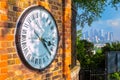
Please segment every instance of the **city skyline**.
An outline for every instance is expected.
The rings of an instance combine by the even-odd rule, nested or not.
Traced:
[[[116,9],[110,7],[106,7],[106,9],[102,15],[101,14],[102,17],[98,20],[93,22],[90,28],[88,25],[85,25],[84,29],[83,27],[82,29],[82,33],[87,32],[85,31],[90,31],[92,29],[103,29],[105,31],[109,32],[113,32],[114,36],[114,41],[120,41],[120,16],[119,11],[120,13],[120,8],[119,6],[118,10],[114,10]],[[79,27],[78,29],[80,29]]]
[[[87,40],[94,43],[95,44],[104,44],[109,42],[113,42],[114,40],[114,36],[113,32],[104,31],[103,29],[91,29],[91,30],[83,32],[82,35],[81,39]]]

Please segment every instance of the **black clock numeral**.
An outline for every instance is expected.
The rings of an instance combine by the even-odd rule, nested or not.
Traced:
[[[40,18],[42,18],[42,13],[40,9]]]
[[[51,47],[50,50],[53,51],[53,47]]]
[[[33,21],[30,19],[30,16],[27,20],[27,21],[29,24]]]
[[[55,29],[54,28],[54,26],[51,26],[51,30]]]
[[[31,62],[34,63],[34,57],[32,55]]]
[[[47,62],[46,61],[45,57],[44,59],[43,57],[43,63]]]
[[[40,58],[39,60],[39,64],[42,64],[42,60]]]
[[[46,57],[46,60],[50,60],[49,59],[48,55],[44,56]]]
[[[21,41],[21,42],[25,42],[26,40],[26,35],[22,35],[21,38],[22,36]]]
[[[35,62],[35,64],[38,64],[38,59],[36,57]]]
[[[47,17],[46,22],[48,22],[49,18],[50,17]]]
[[[33,15],[32,13],[32,20],[34,20],[34,19],[38,18],[38,13],[34,13]]]
[[[33,21],[35,18],[34,13],[31,17]]]
[[[26,58],[29,60],[30,60],[31,56],[31,54],[28,54]]]
[[[25,48],[23,51],[23,52],[26,56],[29,51],[28,48]]]
[[[52,23],[50,20],[48,24],[50,27]]]
[[[22,34],[27,34],[27,30],[23,29],[22,32]]]
[[[30,26],[26,23],[24,23],[23,26],[27,28]]]
[[[22,42],[24,43],[21,43],[23,49],[25,49],[27,47],[27,43],[26,42]]]
[[[38,12],[35,14],[36,18],[38,18]]]

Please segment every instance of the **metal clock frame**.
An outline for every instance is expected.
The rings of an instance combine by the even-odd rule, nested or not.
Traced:
[[[42,6],[38,5],[35,5],[31,6],[25,9],[22,13],[18,19],[16,24],[15,37],[15,43],[17,52],[20,59],[24,65],[28,68],[32,70],[38,71],[42,71],[48,67],[49,66],[50,66],[53,61],[54,60],[58,50],[58,46],[59,44],[60,38],[58,30],[58,27],[56,21],[53,16],[50,12],[51,11],[49,11],[45,8]],[[24,21],[26,16],[27,16],[27,14],[33,10],[35,9],[42,9],[49,13],[55,23],[57,32],[58,39],[57,44],[57,46],[54,57],[52,60],[49,64],[50,65],[48,65],[42,69],[37,69],[33,67],[28,63],[23,54],[23,53],[20,42],[20,37],[21,29],[23,22]]]

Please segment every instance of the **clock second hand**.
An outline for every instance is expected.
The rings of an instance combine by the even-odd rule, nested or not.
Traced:
[[[39,39],[47,50],[50,55],[51,55],[51,53],[45,43],[45,40],[39,37],[39,36],[34,30],[34,32]]]

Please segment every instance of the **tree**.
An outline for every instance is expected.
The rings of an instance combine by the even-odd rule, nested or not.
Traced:
[[[106,43],[106,44],[103,48],[102,46],[102,51],[105,55],[106,52],[113,51],[120,51],[120,42],[113,42],[111,43]]]
[[[85,24],[88,24],[89,26],[93,23],[92,22],[100,18],[101,16],[101,15],[105,9],[106,6],[110,6],[115,8],[115,9],[119,8],[117,7],[120,6],[120,0],[73,0],[74,4],[75,2],[76,7],[79,12],[78,14],[77,12],[77,16],[76,19],[77,25],[81,25],[79,26],[84,27]]]
[[[77,43],[77,58],[80,62],[82,68],[89,68],[91,65],[91,63],[92,51],[94,47],[93,43],[89,42],[86,40],[79,40]]]

